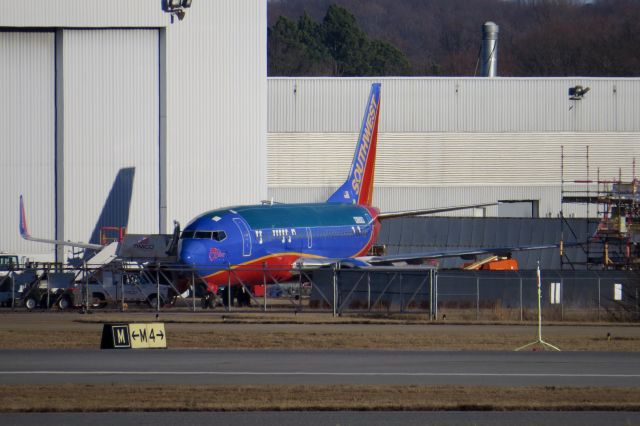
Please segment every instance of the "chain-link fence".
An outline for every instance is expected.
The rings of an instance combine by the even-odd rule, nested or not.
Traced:
[[[537,316],[538,295],[536,271],[436,271],[432,269],[383,268],[348,270],[327,270],[314,272],[314,286],[310,306],[321,304],[326,308],[335,306],[336,314],[356,311],[379,312],[424,312],[434,319],[500,321],[534,320]],[[640,275],[632,271],[541,271],[541,298],[544,320],[572,321],[597,320],[640,320]],[[335,294],[335,305],[327,294]]]
[[[538,298],[536,271],[481,271],[437,270],[429,267],[403,268],[384,267],[345,269],[338,265],[312,270],[293,270],[289,267],[240,268],[231,266],[221,271],[223,278],[213,287],[191,269],[175,264],[120,264],[97,267],[86,265],[76,268],[46,267],[14,269],[0,276],[0,304],[11,309],[21,309],[146,310],[166,310],[199,311],[211,309],[250,312],[327,312],[337,316],[346,313],[419,313],[438,320],[489,321],[523,321],[536,319]],[[640,320],[640,274],[633,271],[543,271],[541,275],[542,312],[545,320],[572,321],[597,320]],[[290,276],[286,281],[278,280],[281,276]]]

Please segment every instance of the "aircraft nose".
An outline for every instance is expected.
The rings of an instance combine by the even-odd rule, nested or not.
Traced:
[[[178,257],[179,261],[184,263],[193,265],[196,264],[197,255],[197,251],[195,245],[190,241],[185,241],[183,240],[179,250]]]

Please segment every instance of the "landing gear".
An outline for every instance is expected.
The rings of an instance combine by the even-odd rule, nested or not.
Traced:
[[[70,308],[71,306],[71,301],[69,297],[70,296],[64,295],[57,300],[57,307],[62,311]]]
[[[25,300],[24,302],[24,306],[30,311],[36,308],[37,304],[38,304],[36,298],[32,296],[28,296]]]
[[[215,306],[215,295],[211,292],[207,292],[201,299],[201,305],[202,309],[206,309],[208,308],[213,309]]]

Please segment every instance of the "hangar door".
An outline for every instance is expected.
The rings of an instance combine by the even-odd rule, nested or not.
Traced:
[[[0,212],[0,251],[15,252],[36,257],[44,255],[47,259],[53,252],[53,246],[23,241],[18,232],[19,214],[18,203],[20,193],[25,195],[28,208],[30,229],[37,230],[40,237],[54,238],[54,160],[55,118],[54,103],[55,83],[54,32],[0,32],[0,198],[2,205]]]
[[[64,232],[65,239],[98,242],[100,226],[126,226],[128,233],[149,233],[158,231],[159,211],[159,34],[157,29],[107,29],[103,30],[63,30],[64,120]]]

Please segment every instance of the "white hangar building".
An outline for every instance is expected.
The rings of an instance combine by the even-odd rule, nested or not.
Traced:
[[[54,260],[53,246],[25,241],[19,237],[19,195],[24,195],[31,234],[42,238],[98,242],[100,228],[107,226],[125,226],[130,233],[171,232],[173,218],[184,224],[198,213],[220,206],[254,202],[267,197],[266,168],[267,98],[266,61],[266,2],[262,0],[194,0],[181,21],[162,10],[162,0],[0,0],[0,200],[0,251],[14,252],[43,260]],[[58,253],[59,261],[69,254]]]
[[[373,203],[383,211],[389,211],[502,201],[518,201],[481,211],[457,213],[466,215],[556,217],[561,209],[561,180],[565,180],[564,189],[587,189],[575,180],[597,179],[615,179],[630,180],[634,172],[634,158],[640,162],[640,78],[493,78],[269,78],[268,89],[268,175],[269,197],[282,202],[320,201],[326,199],[344,180],[348,172],[371,82],[382,82],[381,106]],[[584,206],[565,204],[564,216],[584,216],[587,212]],[[577,86],[591,89],[580,98],[571,100],[568,90]],[[561,163],[561,145],[564,149],[564,159]],[[590,158],[587,171],[587,145]],[[595,183],[588,190],[597,191]]]

